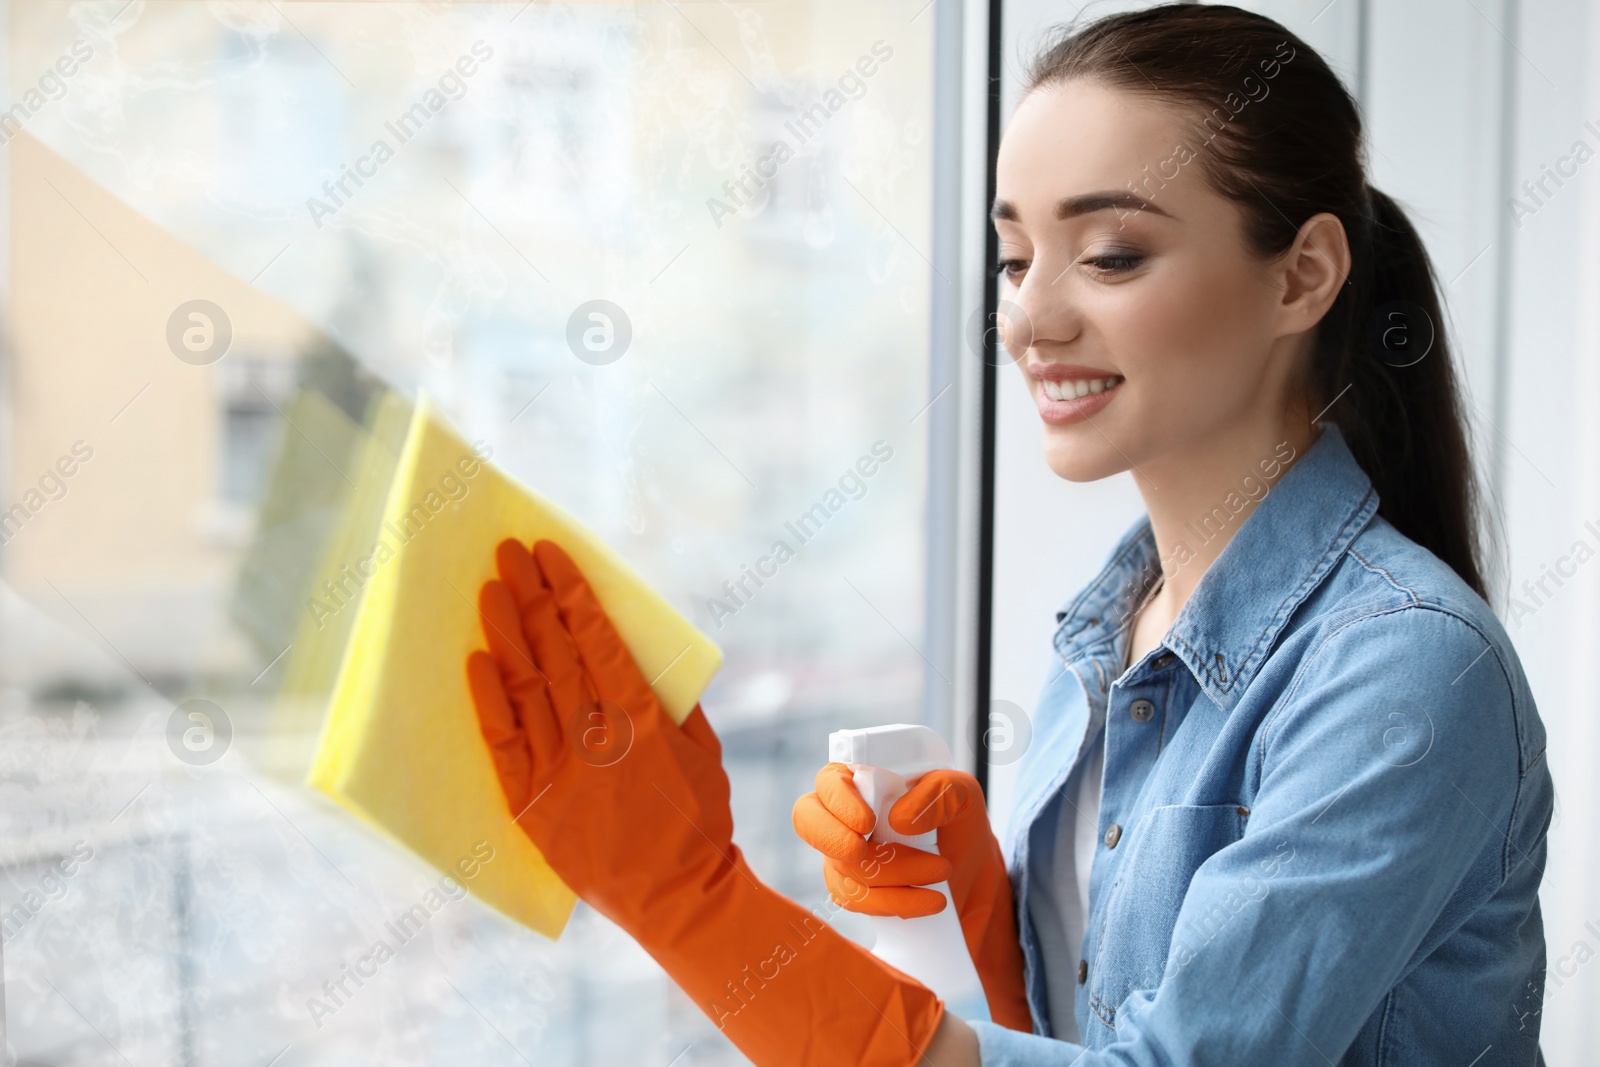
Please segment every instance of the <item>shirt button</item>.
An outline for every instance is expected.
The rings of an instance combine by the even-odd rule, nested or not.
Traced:
[[[1109,848],[1115,848],[1120,840],[1122,833],[1122,829],[1119,824],[1113,823],[1108,826],[1104,836],[1104,843]]]
[[[1168,651],[1163,653],[1154,660],[1152,664],[1153,669],[1159,670],[1164,669],[1172,664],[1176,657],[1172,652]]]
[[[1078,984],[1082,985],[1086,983],[1088,972],[1088,965],[1086,960],[1081,959],[1078,965],[1077,976]]]
[[[1155,711],[1154,703],[1146,699],[1136,699],[1129,706],[1130,717],[1137,723],[1145,723],[1151,720]]]

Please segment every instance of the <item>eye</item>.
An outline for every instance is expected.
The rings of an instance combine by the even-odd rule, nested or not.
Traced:
[[[1106,276],[1129,273],[1142,265],[1146,257],[1138,252],[1122,250],[1111,250],[1095,256],[1085,257],[1081,262],[1092,269],[1096,273]]]
[[[1027,266],[1026,261],[1012,258],[999,261],[991,270],[991,274],[995,276],[1003,275],[1009,280],[1014,280],[1020,272],[1025,270]]]

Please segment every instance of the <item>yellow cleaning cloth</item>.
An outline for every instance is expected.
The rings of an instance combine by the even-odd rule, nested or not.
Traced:
[[[476,605],[480,586],[495,575],[495,547],[506,538],[556,541],[578,564],[670,717],[682,722],[721,663],[721,650],[658,594],[614,552],[558,508],[483,462],[489,449],[471,446],[445,425],[426,395],[416,405],[375,543],[350,559],[342,589],[336,581],[313,591],[312,614],[335,613],[358,593],[361,599],[307,781],[386,832],[506,915],[552,938],[563,928],[576,900],[511,819],[469,696],[464,665],[469,651],[485,646]]]

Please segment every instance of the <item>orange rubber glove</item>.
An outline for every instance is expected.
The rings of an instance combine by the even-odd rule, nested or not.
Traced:
[[[874,843],[865,839],[875,826],[874,813],[858,791],[848,765],[830,762],[816,774],[815,792],[803,795],[791,813],[798,836],[824,854],[824,876],[834,902],[861,914],[912,918],[938,913],[946,904],[942,893],[923,887],[947,880],[966,943],[983,986],[992,1021],[1016,1030],[1032,1033],[1032,1019],[1025,992],[1024,969],[1015,919],[1012,891],[998,841],[992,832],[980,786],[972,775],[957,770],[933,770],[921,775],[887,813],[891,829],[908,836],[937,830],[938,855],[901,844]]]
[[[755,1064],[918,1066],[943,1017],[943,1004],[931,991],[845,938],[811,912],[759,882],[733,841],[728,779],[721,765],[721,747],[698,704],[680,728],[668,718],[576,566],[558,546],[541,540],[532,550],[508,540],[496,551],[500,579],[481,589],[480,608],[491,653],[473,652],[466,663],[473,698],[511,813],[558,875],[576,893],[635,939]]]

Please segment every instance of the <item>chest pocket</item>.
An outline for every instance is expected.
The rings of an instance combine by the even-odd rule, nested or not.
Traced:
[[[1236,804],[1196,806],[1176,805],[1154,808],[1123,838],[1127,853],[1122,856],[1102,917],[1089,989],[1089,1006],[1093,1016],[1104,1028],[1095,1027],[1102,1041],[1113,1040],[1118,1008],[1132,992],[1156,989],[1165,970],[1175,921],[1195,871],[1211,855],[1243,837],[1246,817]]]

